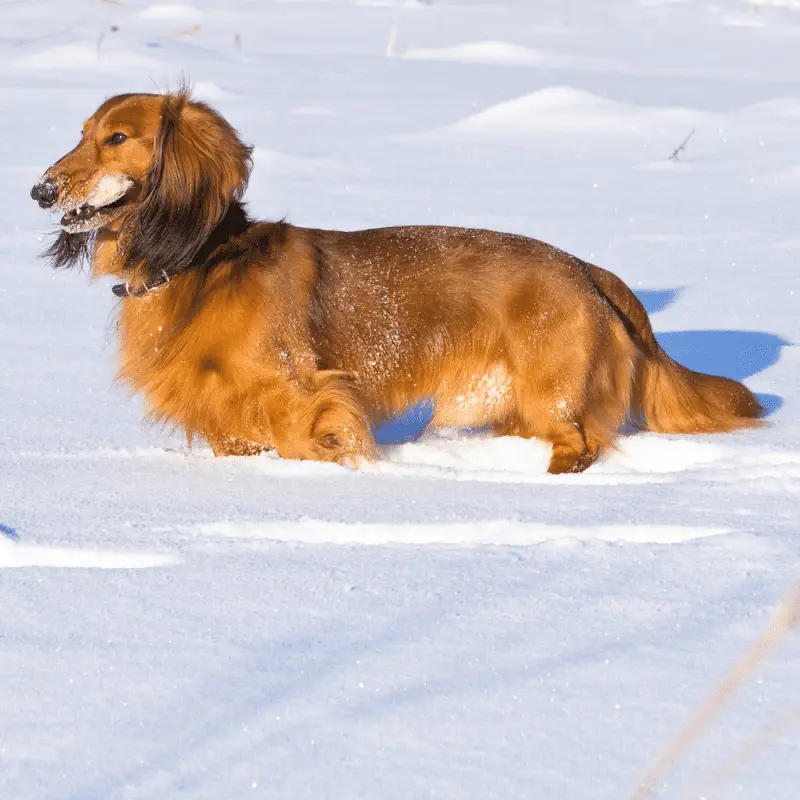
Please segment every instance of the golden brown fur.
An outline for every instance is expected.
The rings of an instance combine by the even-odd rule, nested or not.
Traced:
[[[582,471],[609,448],[626,417],[639,420],[652,430],[687,433],[716,432],[755,425],[761,409],[751,392],[732,380],[693,373],[670,359],[657,344],[644,308],[623,282],[610,273],[538,241],[511,234],[441,227],[406,227],[347,232],[306,229],[282,223],[252,222],[239,202],[249,175],[250,153],[224,118],[183,91],[166,95],[126,95],[110,99],[87,121],[81,143],[47,172],[65,210],[90,198],[102,175],[127,177],[132,188],[111,206],[87,210],[89,229],[62,233],[50,253],[58,264],[72,264],[88,252],[94,275],[116,274],[140,291],[164,270],[172,276],[169,285],[120,302],[120,379],[146,397],[151,418],[184,428],[189,438],[204,437],[218,454],[251,454],[272,446],[284,457],[353,463],[375,455],[370,425],[425,398],[435,399],[435,425],[492,425],[498,433],[540,437],[553,445],[550,472]]]

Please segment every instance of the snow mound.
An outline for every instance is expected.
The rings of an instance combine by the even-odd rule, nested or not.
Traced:
[[[743,110],[743,114],[760,116],[775,119],[781,119],[793,121],[800,119],[800,100],[796,97],[777,97],[762,102],[756,103],[746,106]]]
[[[490,64],[489,63],[516,65],[544,65],[550,63],[558,57],[540,50],[536,50],[505,42],[493,41],[467,43],[450,47],[429,49],[421,48],[411,48],[403,54],[403,58],[414,60],[456,61],[460,62]]]
[[[203,12],[199,9],[193,6],[186,4],[157,4],[151,5],[141,10],[138,14],[139,18],[156,19],[181,19],[191,17],[199,17],[203,16]]]
[[[411,48],[402,54],[402,58],[410,60],[454,62],[472,64],[507,66],[523,66],[561,68],[602,69],[611,66],[610,62],[599,59],[590,59],[566,55],[545,50],[526,47],[507,42],[490,40],[486,41],[465,43],[449,47],[437,48]]]
[[[652,472],[662,474],[683,472],[693,468],[714,463],[730,456],[730,452],[726,447],[700,440],[653,433],[642,433],[619,440],[617,444],[619,449],[599,468]]]
[[[210,103],[222,101],[230,98],[234,96],[232,93],[225,90],[215,83],[208,81],[198,81],[192,84],[192,95],[195,99],[205,101]]]
[[[93,69],[121,71],[133,69],[153,68],[161,65],[159,60],[116,49],[113,53],[98,49],[96,43],[83,42],[56,46],[33,53],[18,60],[15,65],[16,69],[29,70]]]
[[[460,138],[497,139],[544,134],[557,134],[561,136],[581,136],[590,138],[631,136],[644,137],[662,133],[683,134],[700,123],[711,121],[715,115],[691,109],[637,106],[607,99],[591,93],[566,86],[553,86],[497,104],[453,124],[443,130]]]
[[[306,519],[290,522],[224,522],[195,525],[190,531],[202,535],[241,539],[262,539],[276,541],[347,545],[426,544],[439,544],[469,546],[533,546],[548,542],[569,540],[640,544],[675,544],[730,533],[728,528],[628,524],[591,527],[518,522],[509,520],[463,523],[437,524],[381,524],[330,522],[322,520]]]
[[[730,13],[720,16],[719,20],[720,24],[731,27],[752,28],[758,28],[765,27],[766,23],[753,14],[737,13]]]

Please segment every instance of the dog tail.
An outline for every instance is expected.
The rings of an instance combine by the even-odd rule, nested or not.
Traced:
[[[764,410],[752,392],[739,382],[727,378],[695,372],[676,362],[665,353],[656,340],[645,308],[623,281],[604,269],[587,264],[588,274],[595,286],[605,297],[622,320],[640,353],[632,395],[631,414],[633,420],[644,424],[648,430],[666,433],[714,433],[761,426]]]

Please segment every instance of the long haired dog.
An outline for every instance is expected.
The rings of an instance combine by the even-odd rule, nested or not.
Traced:
[[[150,418],[184,428],[189,439],[204,437],[217,455],[252,454],[273,447],[282,457],[352,464],[375,455],[370,426],[428,397],[435,401],[434,426],[493,426],[498,433],[540,438],[552,445],[551,473],[581,472],[608,450],[626,417],[655,431],[681,433],[719,432],[754,426],[762,410],[751,391],[733,380],[693,372],[671,360],[658,345],[644,308],[619,277],[541,242],[512,234],[443,227],[400,227],[348,232],[317,230],[249,219],[241,202],[251,167],[251,151],[220,115],[182,90],[164,95],[121,95],[108,100],[85,122],[81,142],[48,170],[31,193],[41,206],[62,212],[60,233],[47,254],[58,268],[89,260],[93,276],[113,274],[125,281],[112,289],[120,297],[121,381],[147,397]]]

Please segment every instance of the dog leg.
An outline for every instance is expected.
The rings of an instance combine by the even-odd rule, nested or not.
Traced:
[[[557,429],[551,429],[549,439],[552,446],[552,454],[548,469],[549,474],[579,473],[583,471],[593,464],[601,452],[596,448],[590,448],[580,426],[574,423],[567,423]]]
[[[268,411],[271,434],[278,454],[284,458],[325,461],[355,467],[363,459],[370,460],[374,458],[374,443],[367,418],[357,393],[346,375],[335,371],[318,371],[305,380],[302,385],[287,385],[271,398]]]
[[[577,286],[569,312],[555,313],[549,310],[535,312],[536,297],[524,295],[518,299],[507,332],[508,349],[511,356],[515,404],[511,427],[516,423],[519,435],[538,438],[551,444],[552,454],[548,472],[555,474],[584,471],[613,446],[615,436],[628,411],[636,351],[621,322],[601,297],[592,291],[579,290]]]
[[[576,422],[547,419],[544,414],[532,415],[530,404],[526,408],[527,419],[521,419],[513,428],[506,428],[506,435],[516,435],[526,438],[537,438],[551,444],[552,452],[548,470],[549,474],[558,474],[582,472],[594,463],[602,452],[606,449],[606,443],[598,438],[587,436],[582,426]]]

